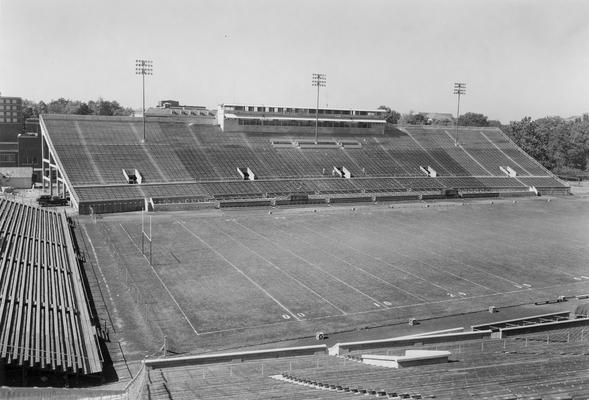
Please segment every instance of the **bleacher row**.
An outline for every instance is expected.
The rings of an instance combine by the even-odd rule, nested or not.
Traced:
[[[171,200],[186,197],[203,200],[233,198],[254,198],[279,196],[291,193],[301,193],[325,195],[363,193],[385,193],[394,192],[399,193],[432,191],[450,188],[487,192],[506,191],[526,191],[529,185],[535,185],[538,189],[556,187],[561,184],[552,177],[539,177],[518,179],[505,177],[489,177],[477,178],[473,177],[421,178],[362,178],[342,179],[286,180],[214,182],[138,185],[98,186],[82,186],[75,188],[81,202],[97,202],[113,200],[125,200],[149,198]]]
[[[444,128],[387,126],[383,135],[349,134],[329,137],[335,141],[352,140],[361,144],[361,148],[318,148],[274,147],[272,141],[295,142],[309,135],[292,133],[258,133],[222,132],[218,126],[208,124],[184,123],[156,118],[147,122],[146,143],[142,143],[142,126],[139,120],[126,117],[103,117],[44,115],[42,119],[58,161],[80,202],[93,200],[144,199],[143,192],[164,192],[167,197],[181,196],[185,185],[194,196],[233,197],[267,194],[285,195],[294,191],[310,193],[356,193],[417,191],[450,188],[462,190],[481,190],[535,187],[561,190],[567,188],[539,164],[522,151],[497,128],[459,128],[457,141],[455,131]],[[143,180],[142,189],[128,189],[122,170],[139,170]],[[255,176],[256,182],[245,182],[237,170],[249,168]],[[353,179],[343,179],[334,173],[334,167],[346,167]],[[517,177],[508,178],[499,167],[509,167],[517,173]],[[436,171],[437,177],[429,177],[423,171],[429,167]]]
[[[137,168],[149,183],[194,180],[200,181],[238,180],[237,167],[249,167],[259,179],[300,178],[310,177],[317,178],[329,177],[334,166],[346,166],[354,176],[363,177],[384,176],[424,176],[419,166],[431,166],[442,176],[503,176],[498,166],[510,166],[521,176],[550,176],[548,172],[519,149],[499,129],[460,129],[458,148],[454,144],[453,134],[442,128],[437,129],[416,127],[397,128],[389,125],[383,136],[356,135],[345,139],[354,139],[362,144],[362,149],[317,149],[273,148],[270,139],[297,140],[297,133],[261,135],[223,132],[217,127],[209,125],[184,124],[176,122],[149,122],[147,126],[147,144],[141,144],[141,122],[130,119],[100,119],[47,115],[43,118],[61,162],[65,168],[73,185],[126,183],[120,170]]]
[[[69,223],[64,211],[55,211],[3,198],[0,201],[0,234],[2,246],[0,257],[0,359],[9,366],[21,366],[62,372],[91,374],[102,372],[102,362],[95,329],[91,321],[79,263],[74,247]]]
[[[150,371],[147,389],[143,397],[148,400],[171,399],[240,399],[277,398],[300,399],[332,399],[351,398],[355,395],[394,399],[415,399],[430,398],[454,400],[471,398],[504,400],[584,399],[589,398],[589,352],[587,348],[587,334],[583,340],[569,341],[571,334],[564,334],[562,341],[524,340],[527,335],[507,341],[496,340],[449,342],[436,345],[437,349],[449,350],[452,354],[449,363],[394,369],[372,366],[359,362],[361,354],[402,354],[402,348],[380,349],[376,351],[354,352],[342,357],[321,355],[289,357],[252,362],[235,362],[163,368]]]
[[[349,361],[325,370],[316,371],[312,369],[296,370],[284,374],[288,379],[300,382],[310,383],[315,382],[329,388],[346,387],[352,392],[384,393],[387,397],[418,398],[433,396],[438,399],[483,398],[520,398],[524,396],[533,396],[538,399],[570,390],[576,384],[586,383],[587,358],[580,349],[576,354],[547,354],[543,357],[527,353],[507,353],[500,351],[492,353],[485,353],[483,363],[480,354],[463,354],[452,357],[453,363],[396,370],[392,371],[377,367],[370,367],[358,362]],[[589,394],[588,388],[584,387],[576,393],[582,392]]]

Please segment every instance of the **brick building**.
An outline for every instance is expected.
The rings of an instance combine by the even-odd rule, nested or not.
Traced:
[[[0,96],[0,167],[16,167],[18,164],[18,135],[24,133],[24,129],[22,109],[22,98],[16,97],[4,97]]]

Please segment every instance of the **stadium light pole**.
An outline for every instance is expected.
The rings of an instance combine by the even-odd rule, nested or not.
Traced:
[[[312,86],[316,86],[317,88],[316,110],[315,133],[315,144],[319,143],[318,142],[318,113],[319,99],[319,95],[320,87],[325,87],[326,85],[326,76],[325,74],[321,74],[313,73],[312,78]]]
[[[146,130],[145,107],[145,75],[153,75],[153,61],[149,60],[140,59],[136,59],[136,75],[142,75],[142,107],[143,129],[143,144],[146,140]]]
[[[458,96],[457,101],[457,111],[455,129],[455,146],[459,145],[458,136],[458,124],[459,120],[460,100],[460,96],[466,94],[466,83],[454,83],[454,92],[452,92]]]

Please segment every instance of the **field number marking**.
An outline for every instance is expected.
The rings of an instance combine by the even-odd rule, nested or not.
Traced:
[[[383,304],[387,306],[392,306],[392,303],[388,301],[383,301]]]
[[[291,316],[287,314],[282,314],[282,318],[286,320],[291,319]]]
[[[301,318],[304,318],[305,316],[305,314],[300,312],[296,314],[298,315],[297,316]]]

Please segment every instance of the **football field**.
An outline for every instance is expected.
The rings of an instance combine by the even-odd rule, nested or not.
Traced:
[[[315,330],[341,330],[387,323],[415,316],[439,316],[484,309],[489,305],[520,304],[559,295],[583,294],[589,287],[589,202],[580,200],[536,198],[538,199],[398,205],[355,206],[310,208],[258,209],[214,210],[151,213],[152,266],[149,262],[148,242],[141,239],[141,214],[107,215],[97,221],[81,220],[82,228],[102,264],[99,271],[117,294],[120,313],[133,313],[133,307],[125,306],[125,296],[133,299],[136,308],[176,345],[190,347],[214,337],[246,337],[257,342],[292,336],[312,335]],[[144,219],[145,229],[149,234],[149,221]]]

